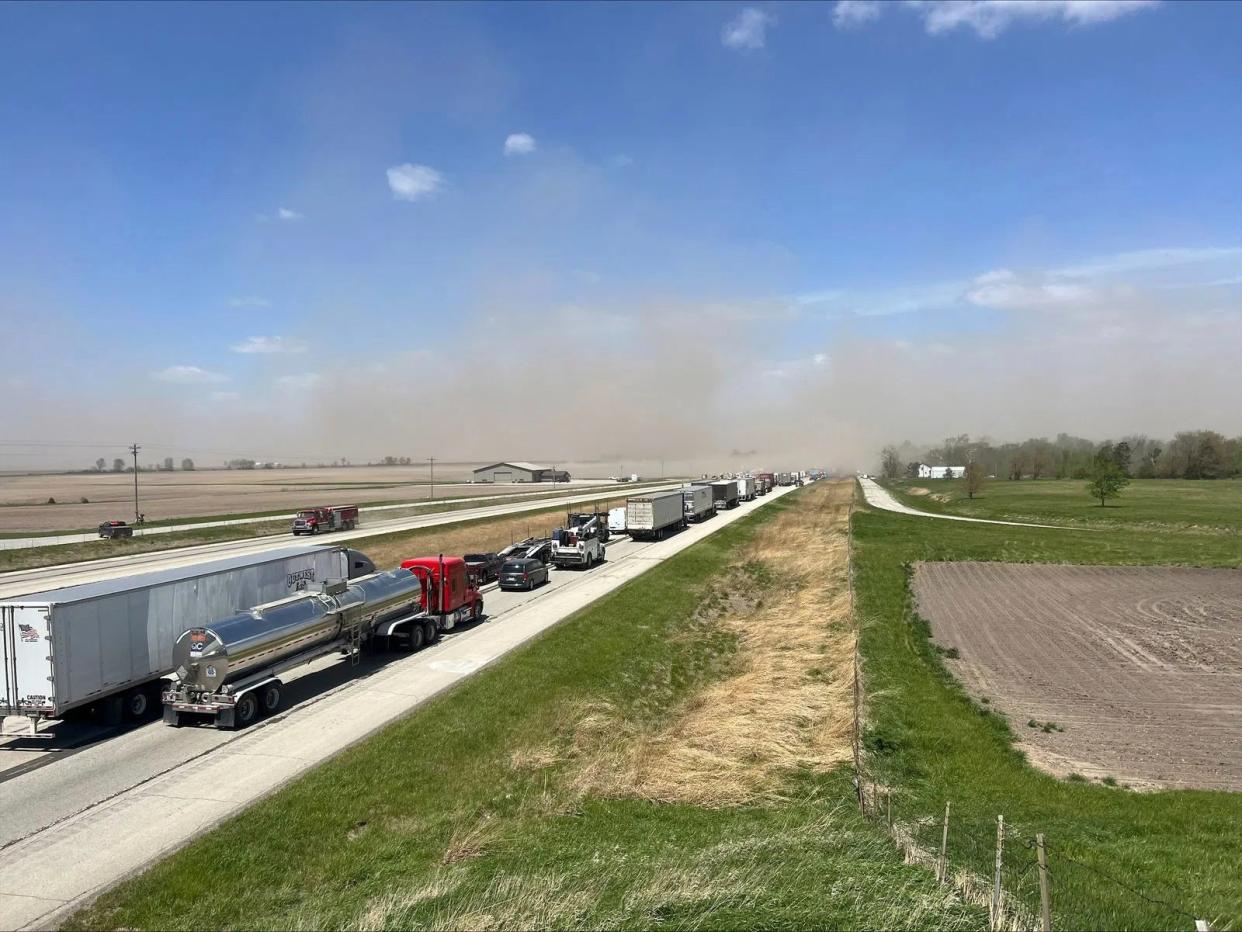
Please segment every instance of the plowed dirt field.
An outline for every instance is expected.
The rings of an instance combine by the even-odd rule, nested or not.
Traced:
[[[935,644],[961,655],[945,661],[971,694],[1006,715],[1033,763],[1061,776],[1075,772],[1094,779],[1109,776],[1132,786],[1242,790],[1242,570],[1166,567],[1103,567],[961,562],[917,564],[913,585],[919,614],[930,623]]]

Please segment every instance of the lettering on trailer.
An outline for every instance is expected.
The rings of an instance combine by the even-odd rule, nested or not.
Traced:
[[[33,643],[37,643],[39,639],[38,631],[31,625],[19,623],[19,634],[21,642]]]
[[[192,629],[190,633],[190,650],[191,654],[200,653],[204,650],[207,640],[206,631],[203,629]]]
[[[304,591],[308,586],[308,584],[314,582],[316,575],[315,567],[306,569],[287,574],[287,587],[295,591]]]

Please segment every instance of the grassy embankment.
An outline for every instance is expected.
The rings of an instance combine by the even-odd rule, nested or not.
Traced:
[[[93,540],[85,543],[0,551],[0,572],[19,570],[168,550],[176,548],[269,536],[290,536],[289,521],[230,526],[117,540]],[[525,521],[533,529],[531,533],[546,531],[557,522],[548,522],[548,517],[564,513],[566,507],[558,505],[520,513],[509,520],[501,519],[506,534],[517,534],[518,540],[531,534],[518,533]],[[479,507],[499,506],[537,500],[543,496],[520,495],[479,503],[463,500],[437,502],[436,506],[422,506],[413,511],[418,515],[439,514]],[[370,553],[370,545],[376,542],[383,544],[390,538],[406,537],[420,532],[404,531],[345,541],[351,547]],[[484,550],[499,544],[489,543],[496,535],[481,540],[467,541],[465,548]],[[479,518],[455,523],[446,527],[492,523],[496,518]],[[325,545],[334,543],[333,534],[317,538]],[[625,498],[609,501],[609,508],[624,504]],[[444,553],[466,552],[445,546]],[[388,513],[382,521],[402,516],[395,513]],[[613,489],[601,489],[601,498]]]
[[[905,866],[887,839],[856,813],[842,761],[849,757],[852,628],[845,566],[849,484],[822,485],[784,497],[664,562],[466,682],[108,894],[68,923],[74,928],[386,928],[831,926],[982,928],[984,916],[935,884],[927,872]]]
[[[1000,479],[988,480],[973,500],[968,497],[964,480],[927,480],[906,479],[882,483],[903,503],[926,511],[990,519],[1113,527],[1162,527],[1204,533],[1242,531],[1242,480],[1185,480],[1137,479],[1103,508],[1085,492],[1085,480],[1053,479],[1011,481]]]
[[[1092,533],[942,522],[867,510],[854,515],[857,609],[862,627],[861,647],[869,702],[864,744],[878,783],[892,786],[897,819],[939,818],[946,800],[953,800],[953,853],[984,877],[990,877],[996,815],[1003,813],[1021,840],[1044,831],[1052,853],[1054,928],[1191,928],[1194,916],[1211,918],[1219,929],[1242,926],[1242,795],[1202,791],[1139,793],[1104,785],[1055,779],[1030,767],[1016,748],[1008,723],[966,695],[945,670],[928,638],[928,626],[914,614],[908,586],[908,566],[919,560],[990,560],[1018,562],[1240,566],[1242,555],[1234,529],[1203,532],[1209,518],[1232,523],[1238,519],[1231,483],[1137,483],[1110,514],[1134,515],[1135,525]],[[1077,482],[990,483],[974,514],[1000,518],[1071,519],[1093,510]],[[1031,852],[1011,838],[1009,884],[1025,890],[1026,905],[1038,904]],[[938,826],[928,823],[916,829],[926,847],[939,846]],[[953,500],[938,504],[965,514],[968,509]],[[925,482],[928,489],[958,484]]]

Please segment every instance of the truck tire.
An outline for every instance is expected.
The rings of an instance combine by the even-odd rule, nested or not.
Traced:
[[[425,644],[429,646],[435,643],[438,639],[439,630],[434,621],[427,621],[422,624]]]
[[[260,700],[260,705],[261,713],[265,716],[275,714],[279,709],[282,700],[281,685],[280,681],[275,681],[264,686],[261,691]]]
[[[250,726],[259,716],[259,701],[253,690],[240,696],[234,707],[234,715],[233,730],[240,730]]]
[[[123,700],[123,713],[126,721],[133,722],[145,720],[149,715],[151,708],[150,695],[145,687],[140,687],[131,690],[126,693]]]
[[[418,624],[412,624],[409,629],[407,645],[410,652],[416,652],[424,647],[425,640],[425,633],[423,627]]]
[[[471,620],[477,622],[483,617],[483,602],[481,599],[477,599],[474,603],[472,609]]]

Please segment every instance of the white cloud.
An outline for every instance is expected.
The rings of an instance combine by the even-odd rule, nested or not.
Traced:
[[[765,47],[766,29],[775,21],[772,16],[756,8],[746,7],[732,20],[723,27],[720,40],[727,47],[743,50],[753,50]]]
[[[406,163],[386,169],[389,186],[395,199],[413,202],[434,195],[442,185],[443,177],[438,171],[426,165]]]
[[[231,391],[216,391],[211,393],[211,400],[219,402],[233,402],[240,400],[240,393]]]
[[[817,353],[812,356],[812,364],[815,366],[822,366],[826,365],[829,359],[828,355],[825,353]]]
[[[301,213],[292,209],[280,206],[275,213],[271,214],[260,213],[255,215],[257,220],[264,223],[273,222],[289,222],[298,221],[304,219],[304,215]]]
[[[1003,310],[1014,309],[1031,309],[1080,305],[1092,299],[1097,294],[1094,290],[1078,282],[1068,281],[1054,274],[1033,273],[1021,276],[1008,269],[997,269],[976,277],[972,288],[966,292],[966,299],[974,304]]]
[[[907,5],[913,8],[923,17],[926,31],[934,36],[960,28],[973,29],[978,36],[985,39],[994,39],[1014,23],[1057,20],[1073,26],[1081,26],[1110,21],[1129,14],[1158,5],[1159,0],[907,0]]]
[[[1169,268],[1179,266],[1218,262],[1235,265],[1242,262],[1242,247],[1210,247],[1206,248],[1160,248],[1125,252],[1084,264],[1056,269],[1055,274],[1073,277],[1084,277]]]
[[[838,0],[833,11],[833,18],[835,26],[840,29],[853,28],[874,20],[878,18],[883,10],[880,0]]]
[[[634,158],[626,154],[619,154],[612,159],[613,168],[626,168],[634,165],[635,161]]]
[[[222,374],[205,370],[197,366],[185,365],[175,365],[151,374],[153,379],[170,383],[187,384],[216,383],[228,381],[228,377]]]
[[[504,143],[503,151],[506,156],[530,154],[536,151],[537,145],[534,137],[526,133],[515,133],[507,136]]]
[[[280,336],[252,336],[241,342],[230,347],[232,352],[244,354],[277,354],[284,353],[291,354],[304,353],[307,348],[305,344],[297,341],[288,340]]]
[[[322,378],[318,373],[308,372],[291,375],[285,375],[277,379],[277,386],[283,389],[297,391],[310,389],[319,383]]]
[[[228,303],[230,307],[237,308],[265,308],[270,307],[270,302],[266,299],[259,296],[250,295],[252,296],[242,296],[231,298]]]

